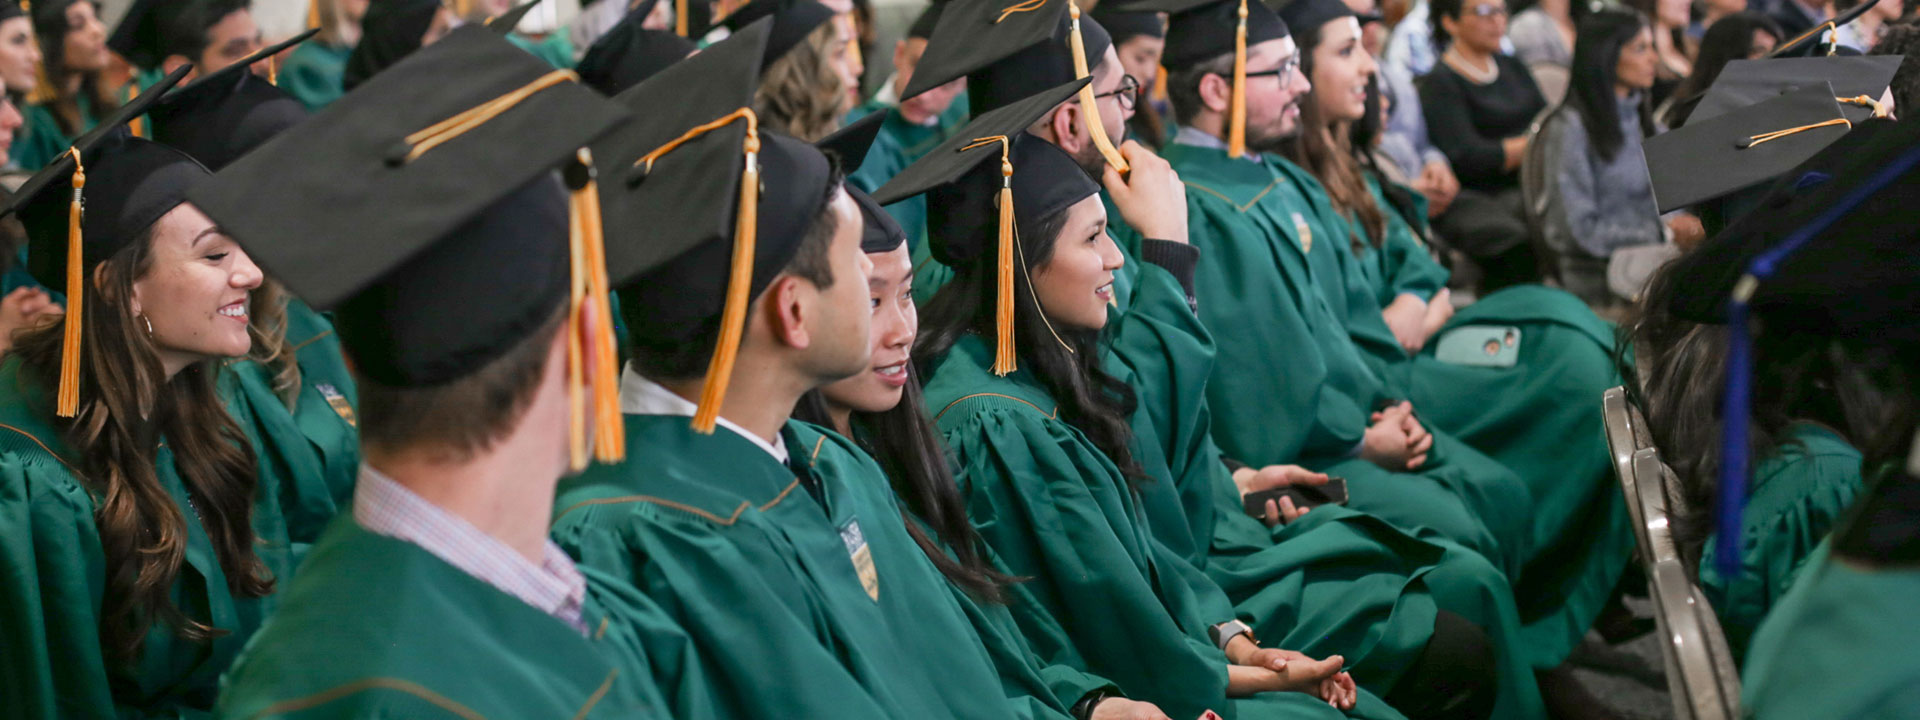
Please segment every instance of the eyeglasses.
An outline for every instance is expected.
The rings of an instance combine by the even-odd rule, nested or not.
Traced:
[[[1488,3],[1474,6],[1467,10],[1467,14],[1482,18],[1489,18],[1497,16],[1507,16],[1509,12],[1503,3]]]
[[[1297,53],[1284,60],[1277,68],[1264,71],[1249,71],[1244,74],[1247,78],[1264,77],[1276,77],[1287,78],[1301,66],[1301,56]]]
[[[1136,102],[1141,83],[1131,75],[1123,75],[1119,87],[1109,92],[1094,95],[1096,100],[1115,95],[1123,112],[1132,110]]]

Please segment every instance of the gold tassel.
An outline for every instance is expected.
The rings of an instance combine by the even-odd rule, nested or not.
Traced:
[[[277,86],[277,58],[273,57],[267,58],[268,78],[269,84]]]
[[[571,215],[575,234],[581,237],[580,245],[585,255],[585,303],[592,308],[593,321],[585,336],[593,339],[591,361],[595,376],[592,383],[592,402],[596,426],[594,458],[603,463],[617,463],[625,458],[624,433],[620,431],[623,423],[618,390],[618,363],[609,296],[611,289],[607,273],[601,213],[596,182],[591,174],[592,160],[590,152],[583,148],[578,152],[578,161],[589,170],[587,183],[572,194]]]
[[[1109,165],[1124,176],[1131,168],[1119,153],[1106,133],[1097,105],[1097,98],[1089,82],[1080,89],[1078,98],[1092,141]],[[1080,8],[1075,4],[1069,1],[1070,29],[1069,41],[1076,80],[1089,77],[1090,71],[1080,28]]]
[[[1009,160],[1002,158],[1003,186],[999,194],[999,243],[997,259],[998,279],[996,306],[996,352],[992,370],[996,375],[1004,376],[1017,370],[1014,333],[1013,278],[1013,257],[1014,211],[1011,187],[1012,166]]]
[[[687,38],[690,32],[688,11],[689,5],[688,0],[675,0],[674,4],[675,12],[675,33],[682,38]]]
[[[1014,334],[1013,275],[1015,256],[1015,213],[1011,183],[1013,168],[1010,157],[1011,139],[1004,135],[975,138],[970,144],[960,149],[964,152],[993,143],[1001,144],[1003,184],[998,196],[999,214],[997,259],[996,326],[996,350],[992,371],[997,375],[1004,376],[1018,369]]]
[[[409,151],[400,161],[410,162],[439,145],[482,125],[536,93],[564,82],[578,81],[577,75],[569,70],[555,70],[513,91],[461,112],[407,136],[404,141],[409,147]]]
[[[634,164],[650,169],[657,159],[693,139],[738,120],[745,120],[746,136],[743,144],[744,166],[740,184],[735,234],[726,296],[722,312],[719,338],[707,372],[692,424],[696,433],[711,434],[714,430],[730,380],[744,330],[756,248],[760,170],[758,162],[760,143],[757,128],[757,116],[750,108],[742,107],[715,120],[691,129],[679,137],[641,156]]]
[[[1246,74],[1247,0],[1240,0],[1235,38],[1235,51],[1233,69],[1233,84],[1231,92],[1228,140],[1228,155],[1233,158],[1240,158],[1245,154],[1246,96],[1245,90]]]
[[[311,29],[321,27],[321,14],[319,4],[322,0],[311,0],[308,9],[306,17],[306,28]]]
[[[146,134],[144,131],[143,123],[144,115],[133,119],[128,122],[129,131],[133,136],[138,137],[145,138]],[[128,89],[128,94],[127,101],[131,102],[140,95],[141,89],[136,80],[130,80],[127,85]]]
[[[82,195],[86,180],[79,150],[70,148],[68,152],[75,164],[71,182],[73,192],[69,215],[69,243],[67,251],[66,309],[60,372],[57,392],[56,413],[59,417],[71,418],[77,414],[79,399],[79,373],[81,360],[84,312],[85,279],[82,222],[84,212]]]

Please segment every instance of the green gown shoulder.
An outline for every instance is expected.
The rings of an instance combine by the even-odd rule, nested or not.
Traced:
[[[1755,629],[1787,592],[1816,547],[1822,542],[1862,490],[1861,453],[1831,431],[1817,425],[1802,423],[1792,427],[1776,453],[1758,464],[1750,490],[1741,532],[1739,570],[1731,577],[1718,572],[1716,539],[1708,538],[1700,564],[1700,583],[1717,613],[1736,659],[1744,657]]]
[[[1745,659],[1741,704],[1744,715],[1759,720],[1792,720],[1800,718],[1848,718],[1854,720],[1895,720],[1912,717],[1920,701],[1920,614],[1914,612],[1913,599],[1920,595],[1920,569],[1909,566],[1869,568],[1833,556],[1823,541],[1809,557],[1790,590],[1782,597],[1755,633]]]
[[[22,374],[18,357],[0,362],[0,578],[0,619],[9,642],[0,647],[0,690],[15,718],[200,717],[212,709],[217,680],[275,605],[276,597],[240,597],[231,593],[224,571],[191,503],[167,447],[158,448],[154,464],[158,481],[180,509],[187,528],[184,557],[170,593],[171,601],[187,616],[225,632],[204,643],[183,638],[161,623],[149,628],[140,654],[129,663],[110,663],[102,653],[99,635],[105,556],[95,519],[94,489],[76,476],[77,461],[53,424],[49,392]],[[254,510],[255,551],[278,583],[289,577],[293,560],[275,487],[261,485]]]
[[[518,32],[510,32],[506,37],[516,45],[558,69],[570,69],[575,65],[574,48],[566,32],[552,32],[543,39],[536,39]]]
[[[342,83],[345,64],[352,51],[352,46],[330,44],[317,39],[297,46],[278,71],[280,87],[292,95],[311,111],[317,112],[344,94]]]
[[[247,649],[223,683],[217,716],[224,718],[515,717],[665,717],[669,714],[639,645],[666,655],[688,648],[669,623],[657,622],[644,599],[590,575],[584,616],[587,634],[457,569],[417,545],[368,533],[346,515],[336,521],[311,551],[301,575],[284,591],[282,610]],[[612,611],[625,615],[621,634],[608,631]]]
[[[724,428],[708,436],[691,431],[687,417],[630,415],[625,418],[629,461],[597,468],[562,483],[554,532],[556,540],[586,566],[599,568],[654,597],[706,652],[713,697],[734,716],[931,717],[1006,717],[1009,707],[991,665],[942,578],[908,535],[879,467],[842,437],[794,421],[782,434],[793,464],[784,465],[743,437]],[[768,682],[769,678],[803,678],[805,682]],[[927,657],[946,658],[937,665],[921,661]]]

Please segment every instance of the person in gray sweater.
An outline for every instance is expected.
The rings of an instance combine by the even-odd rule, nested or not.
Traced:
[[[1659,131],[1647,100],[1658,60],[1647,21],[1637,13],[1609,10],[1592,14],[1580,23],[1568,97],[1549,119],[1543,132],[1557,147],[1546,227],[1548,246],[1561,255],[1558,262],[1562,284],[1594,305],[1607,305],[1636,294],[1647,273],[1675,254],[1668,242],[1674,234],[1658,213],[1641,148],[1643,138]],[[1674,221],[1682,235],[1689,233],[1686,220]]]

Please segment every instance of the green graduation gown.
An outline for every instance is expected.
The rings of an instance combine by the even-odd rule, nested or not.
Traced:
[[[304,104],[310,111],[317,112],[344,94],[343,83],[344,66],[353,48],[346,45],[336,45],[316,39],[297,46],[278,70],[279,86]]]
[[[990,660],[946,582],[909,535],[880,467],[845,439],[801,422],[789,422],[782,435],[793,460],[786,466],[736,432],[695,433],[683,416],[629,415],[625,417],[629,458],[625,464],[597,467],[562,483],[554,532],[556,540],[586,566],[602,569],[652,597],[693,638],[709,665],[715,694],[732,717],[1004,718],[1016,715]]]
[[[53,425],[51,393],[22,376],[19,358],[0,362],[0,638],[0,694],[11,718],[160,718],[205,717],[215,703],[216,682],[277,602],[278,595],[255,598],[235,596],[166,445],[159,448],[154,465],[159,480],[181,510],[186,527],[186,551],[169,595],[184,614],[226,632],[204,643],[185,639],[160,623],[148,630],[140,656],[128,667],[108,668],[98,633],[104,583],[104,553],[96,522],[94,492],[70,471],[74,458]],[[256,553],[278,582],[285,583],[291,572],[292,554],[274,483],[260,483],[253,512]]]
[[[1700,584],[1716,611],[1736,659],[1744,658],[1755,629],[1790,587],[1816,546],[1822,542],[1860,492],[1862,454],[1829,429],[1806,422],[1792,426],[1775,454],[1760,462],[1754,473],[1743,518],[1739,572],[1729,577],[1718,572],[1715,537],[1707,539],[1700,567]]]
[[[63,131],[51,107],[37,103],[23,107],[24,125],[8,152],[10,164],[25,172],[36,172],[69,148],[75,138]],[[83,93],[77,100],[82,120],[81,133],[91,129],[98,122],[92,100]]]
[[[507,39],[557,69],[571,69],[575,64],[573,45],[566,32],[553,32],[538,40],[530,36],[515,31],[507,34]]]
[[[1526,486],[1512,471],[1431,425],[1435,442],[1426,464],[1413,472],[1389,472],[1357,457],[1357,450],[1376,402],[1396,397],[1368,365],[1348,336],[1342,317],[1327,303],[1308,258],[1312,249],[1330,242],[1332,234],[1319,225],[1302,190],[1312,178],[1281,162],[1229,158],[1223,150],[1174,143],[1165,153],[1188,187],[1190,239],[1201,251],[1196,283],[1201,318],[1212,331],[1220,359],[1207,383],[1215,440],[1228,457],[1253,465],[1295,463],[1348,479],[1352,507],[1409,530],[1451,540],[1485,556],[1513,580],[1527,555],[1529,522]]]
[[[1806,718],[1846,718],[1850,720],[1905,720],[1913,717],[1920,702],[1920,614],[1914,611],[1914,597],[1920,597],[1920,568],[1910,566],[1872,568],[1832,555],[1824,542],[1811,555],[1793,585],[1756,631],[1743,668],[1741,708],[1744,716],[1758,720],[1800,720]]]
[[[229,413],[247,435],[256,455],[262,481],[278,485],[290,539],[299,549],[314,542],[339,511],[348,506],[358,471],[359,451],[355,417],[356,389],[328,320],[295,298],[288,304],[288,347],[294,352],[301,369],[301,387],[291,410],[282,399],[266,368],[253,361],[231,361],[224,366],[218,386]]]
[[[1143,502],[1156,535],[1170,547],[1190,549],[1182,555],[1220,585],[1241,613],[1257,619],[1256,631],[1280,646],[1316,654],[1341,653],[1358,665],[1354,676],[1380,693],[1389,690],[1430,637],[1434,607],[1454,611],[1485,629],[1497,648],[1501,685],[1495,718],[1538,718],[1545,712],[1521,637],[1521,626],[1508,580],[1482,556],[1441,538],[1416,539],[1372,516],[1342,507],[1325,507],[1288,526],[1271,529],[1242,510],[1239,493],[1211,436],[1211,416],[1203,388],[1214,362],[1212,338],[1198,321],[1176,279],[1156,265],[1139,263],[1130,283],[1116,283],[1116,307],[1110,313],[1108,336],[1114,360],[1122,365],[1141,402],[1138,440],[1159,440],[1158,454],[1165,459],[1174,482],[1144,485]],[[1167,531],[1176,528],[1192,534],[1190,540]],[[1182,511],[1176,518],[1162,515],[1173,508]]]
[[[1024,370],[1002,377],[990,373],[991,350],[979,337],[967,336],[939,361],[925,391],[940,430],[955,454],[956,476],[973,522],[1005,573],[1031,578],[1012,610],[1023,632],[1035,648],[1069,650],[1086,661],[1089,670],[1114,680],[1130,697],[1152,702],[1174,717],[1192,717],[1209,708],[1228,717],[1323,717],[1332,709],[1301,693],[1270,693],[1249,701],[1227,700],[1227,660],[1206,636],[1208,627],[1237,617],[1226,595],[1199,570],[1152,534],[1143,501],[1120,470],[1078,430],[1059,419],[1053,401]],[[1393,716],[1392,710],[1365,692],[1356,717]],[[1135,446],[1150,450],[1159,446],[1148,441]],[[1143,483],[1166,483],[1164,476]]]
[[[1577,644],[1615,586],[1633,546],[1631,531],[1606,450],[1598,397],[1621,380],[1613,363],[1614,329],[1571,293],[1534,284],[1499,291],[1461,310],[1418,354],[1408,355],[1384,323],[1381,300],[1403,291],[1422,292],[1443,273],[1398,214],[1386,212],[1387,235],[1379,249],[1367,243],[1356,254],[1351,238],[1366,238],[1363,228],[1336,212],[1322,185],[1308,176],[1300,183],[1308,207],[1332,233],[1309,252],[1310,263],[1329,306],[1341,317],[1362,357],[1393,394],[1411,399],[1422,420],[1491,456],[1523,478],[1532,500],[1531,557],[1516,583],[1531,645],[1541,650],[1540,663],[1557,664]],[[1440,335],[1464,325],[1514,326],[1520,329],[1520,360],[1511,368],[1470,367],[1443,362],[1434,357]],[[1306,173],[1283,160],[1275,160],[1298,176]]]
[[[687,639],[644,598],[586,568],[588,591],[583,611],[587,634],[464,572],[415,544],[366,532],[348,515],[338,518],[311,551],[299,577],[284,590],[281,609],[243,653],[223,682],[217,716],[226,718],[606,718],[699,717],[705,707],[670,707],[655,677],[671,682],[694,668]]]

